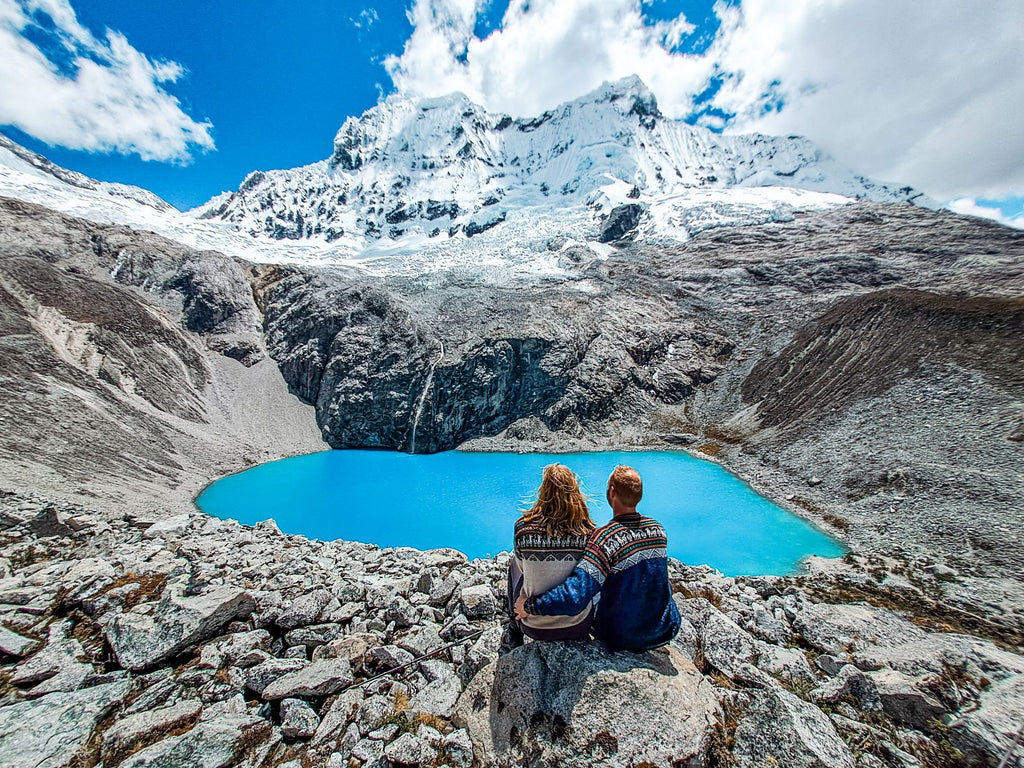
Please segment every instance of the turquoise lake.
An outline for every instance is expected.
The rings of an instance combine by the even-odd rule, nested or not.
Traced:
[[[386,451],[334,450],[271,462],[214,482],[196,500],[206,514],[250,524],[273,518],[283,532],[324,540],[343,539],[376,544],[382,547],[455,548],[474,558],[512,549],[512,525],[536,491],[544,465],[556,462],[566,464],[580,476],[584,492],[590,497],[591,516],[599,526],[610,520],[611,513],[604,497],[607,477],[616,464],[627,464],[639,470],[644,482],[644,496],[637,510],[662,522],[669,537],[669,554],[691,565],[708,564],[728,575],[791,574],[805,555],[841,556],[844,548],[824,533],[764,498],[717,465],[680,452],[612,452],[565,454],[480,453],[452,451],[423,456]]]

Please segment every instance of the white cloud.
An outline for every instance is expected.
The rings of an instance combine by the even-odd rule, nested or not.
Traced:
[[[693,30],[683,17],[653,24],[646,22],[642,0],[512,0],[500,28],[481,41],[473,35],[476,18],[487,0],[416,0],[409,14],[414,30],[401,55],[389,57],[385,64],[399,92],[433,96],[458,90],[491,110],[529,117],[593,90],[603,82],[636,73],[650,86],[667,116],[682,117],[691,111],[693,97],[703,91],[714,74],[724,75],[725,83],[711,104],[736,115],[728,130],[806,135],[852,169],[881,179],[912,184],[942,201],[959,196],[999,198],[1024,189],[1024,1],[1006,0],[966,3],[961,0],[802,0],[743,0],[740,9],[719,2],[715,9],[723,23],[711,48],[702,56],[671,52]],[[704,114],[698,122],[720,128],[722,118]]]
[[[1013,228],[1024,229],[1024,215],[1008,217],[998,208],[981,205],[971,198],[959,198],[949,202],[948,207],[957,213],[989,219]]]
[[[194,149],[214,149],[209,122],[197,122],[184,112],[179,101],[162,87],[181,78],[185,71],[177,63],[152,60],[132,47],[123,35],[107,30],[104,40],[98,39],[79,23],[68,0],[0,0],[0,125],[11,125],[49,144],[97,152],[135,153],[145,160],[187,162]],[[49,35],[52,45],[48,55],[25,36],[25,31],[33,25],[33,15],[40,12],[49,16],[55,25]],[[60,57],[67,66],[58,66],[54,59]]]
[[[377,11],[373,7],[362,10],[357,17],[349,19],[355,28],[360,29],[364,28],[368,30],[380,19]]]
[[[638,74],[657,95],[661,108],[669,114],[686,114],[693,94],[700,91],[710,72],[710,63],[700,57],[670,53],[670,49],[693,30],[684,18],[645,25],[640,0],[511,0],[500,28],[481,40],[472,35],[481,5],[472,0],[416,0],[409,14],[414,30],[401,55],[389,57],[385,64],[398,90],[411,94],[435,96],[458,90],[493,111],[530,117],[597,88],[602,82]]]
[[[942,200],[961,195],[999,197],[1024,189],[1024,36],[1024,4],[1017,0],[987,0],[983,3],[965,3],[960,0],[922,0],[894,3],[887,0],[791,0],[783,4],[766,0],[744,0],[741,9],[718,8],[724,24],[709,54],[729,77],[714,103],[738,116],[732,130],[805,134],[852,168],[883,179],[909,183]],[[761,110],[774,99],[782,99],[782,110],[765,113]]]

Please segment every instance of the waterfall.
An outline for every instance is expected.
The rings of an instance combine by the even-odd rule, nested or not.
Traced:
[[[431,386],[435,369],[444,357],[444,342],[439,340],[440,348],[440,352],[438,356],[430,366],[423,390],[420,395],[414,416],[410,444],[410,453],[415,453],[416,434],[418,425],[421,415],[427,394]]]

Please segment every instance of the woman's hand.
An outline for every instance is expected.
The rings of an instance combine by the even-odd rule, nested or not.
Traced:
[[[515,601],[514,610],[514,615],[517,620],[522,620],[530,615],[525,609],[525,605],[527,597],[521,594]]]

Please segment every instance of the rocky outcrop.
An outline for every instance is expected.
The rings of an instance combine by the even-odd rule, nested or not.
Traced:
[[[849,747],[840,737],[830,720],[821,710],[785,690],[770,687],[762,694],[756,696],[755,703],[736,728],[734,753],[737,767],[744,768],[767,765],[781,765],[812,768],[854,768],[854,757]]]
[[[492,765],[561,765],[570,766],[646,764],[659,765],[702,765],[717,718],[718,703],[711,688],[689,660],[674,650],[649,652],[641,655],[609,653],[596,646],[565,643],[535,643],[506,655],[478,672],[463,694],[454,717],[469,731],[478,761]]]
[[[625,204],[613,208],[602,225],[599,241],[607,243],[621,240],[634,231],[639,223],[644,210],[640,204]]]
[[[101,718],[114,707],[123,701],[129,689],[127,682],[113,682],[65,693],[53,693],[36,700],[0,707],[0,764],[12,768],[56,768],[72,765],[81,751],[86,748]]]

